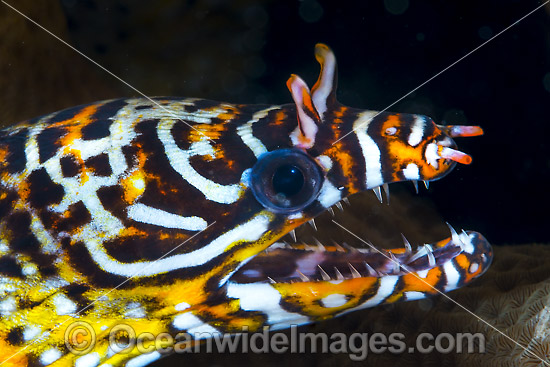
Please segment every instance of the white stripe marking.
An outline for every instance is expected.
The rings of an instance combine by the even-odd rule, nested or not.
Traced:
[[[443,266],[443,271],[446,277],[446,284],[444,288],[444,292],[453,290],[457,288],[461,276],[459,271],[456,268],[452,260],[448,260]]]
[[[131,302],[126,305],[124,315],[125,318],[134,318],[136,319],[145,318],[147,315],[145,310],[141,304],[137,302]]]
[[[338,202],[342,199],[341,191],[336,188],[327,178],[321,188],[319,195],[317,199],[323,207],[328,208]]]
[[[75,313],[77,309],[77,305],[63,294],[59,293],[53,297],[52,301],[55,308],[55,310],[58,315],[69,315]]]
[[[196,316],[190,312],[188,312],[176,316],[171,324],[179,330],[186,330],[186,332],[192,335],[196,339],[203,339],[213,337],[213,334],[221,334],[220,331],[206,323]]]
[[[45,366],[49,365],[53,363],[59,359],[62,355],[60,351],[56,348],[52,348],[45,351],[41,354],[39,359],[41,364]]]
[[[257,157],[266,152],[267,152],[267,149],[263,143],[257,138],[253,134],[252,125],[267,116],[269,111],[281,109],[279,106],[270,106],[270,107],[255,113],[250,121],[242,125],[237,127],[236,131],[241,138],[244,144],[248,146],[249,148],[254,154]]]
[[[438,145],[434,143],[431,143],[426,146],[425,153],[426,161],[432,166],[436,169],[438,169],[438,159],[442,158],[438,155]]]
[[[77,359],[76,360],[74,366],[77,367],[96,367],[100,362],[100,358],[99,353],[95,352],[93,353],[87,354],[82,356]]]
[[[29,341],[33,339],[37,336],[38,336],[41,331],[42,331],[41,328],[38,327],[33,325],[28,325],[30,326],[26,326],[23,331],[23,337],[24,341]]]
[[[465,252],[471,254],[473,254],[475,251],[475,247],[473,243],[472,242],[472,236],[471,238],[468,234],[462,233],[460,233],[459,236],[464,245],[463,247]]]
[[[348,313],[353,311],[376,306],[380,305],[383,301],[393,293],[400,276],[393,275],[391,276],[385,276],[381,278],[378,289],[376,294],[365,302],[357,307],[351,308],[339,314],[340,315]]]
[[[153,352],[146,354],[140,355],[136,357],[131,359],[126,363],[126,367],[142,367],[147,365],[160,358],[161,354],[157,351],[153,351]]]
[[[233,203],[238,200],[242,189],[240,183],[228,185],[221,185],[200,175],[191,165],[189,161],[190,157],[197,155],[210,155],[214,153],[212,148],[207,141],[198,142],[191,145],[190,150],[182,150],[177,146],[173,136],[171,130],[176,121],[168,119],[164,119],[159,123],[157,128],[158,136],[164,146],[166,155],[172,167],[179,173],[181,177],[203,193],[207,199],[220,203],[227,204]]]
[[[422,140],[424,134],[425,122],[424,117],[416,115],[415,121],[414,122],[411,128],[411,132],[408,139],[408,144],[411,146],[416,147]]]
[[[6,298],[0,302],[0,314],[5,317],[11,315],[11,313],[17,310],[16,301],[14,297],[10,297]]]
[[[265,283],[256,283],[242,284],[227,282],[227,296],[231,298],[239,299],[240,303],[241,309],[247,311],[260,311],[267,315],[267,324],[270,325],[270,330],[277,330],[287,328],[292,324],[297,325],[304,324],[310,322],[308,317],[297,313],[285,311],[280,304],[281,298],[281,294],[269,284]]]
[[[419,180],[420,176],[419,174],[419,170],[418,166],[414,163],[409,163],[405,169],[403,169],[403,173],[406,179],[411,180]]]
[[[361,113],[354,123],[353,126],[353,130],[357,136],[365,159],[366,177],[366,186],[368,190],[383,184],[381,161],[380,160],[381,155],[379,147],[376,143],[367,133],[368,128],[371,121],[377,114],[375,111],[366,111]]]
[[[195,231],[203,230],[207,227],[207,223],[203,218],[195,216],[187,217],[182,216],[164,211],[164,210],[153,208],[141,203],[135,203],[127,208],[128,217],[138,222],[145,223],[167,228],[174,228]]]
[[[320,300],[320,302],[323,307],[330,308],[340,307],[346,304],[348,301],[345,295],[341,294],[331,294],[327,296]]]
[[[416,291],[408,291],[404,292],[404,294],[406,296],[406,300],[415,300],[422,299],[426,298],[426,294]]]
[[[424,269],[426,270],[422,270],[416,271],[416,274],[421,278],[425,279],[428,275],[428,273],[430,269]]]
[[[101,239],[94,237],[83,239],[89,252],[96,263],[105,271],[122,276],[129,277],[137,276],[142,277],[155,275],[183,268],[201,265],[214,258],[224,253],[227,247],[233,243],[240,240],[245,241],[255,241],[261,237],[268,229],[269,219],[268,215],[258,215],[248,222],[237,227],[223,234],[207,245],[189,253],[180,254],[167,257],[154,261],[148,261],[132,263],[121,263],[109,256],[106,252]]]

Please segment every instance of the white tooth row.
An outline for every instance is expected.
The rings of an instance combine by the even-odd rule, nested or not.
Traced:
[[[447,224],[451,233],[451,243],[460,247],[461,250],[471,254],[472,250],[471,237],[463,230],[460,236],[448,222]],[[436,266],[436,261],[431,245],[425,244],[418,249],[412,256],[407,259],[407,265],[425,256],[427,256],[430,267]],[[334,241],[334,245],[339,251],[346,252],[345,246],[350,251],[357,251],[363,253],[369,253],[374,252],[370,249],[366,248],[355,248],[344,243],[343,247]],[[394,266],[393,273],[399,272],[401,268],[407,271],[411,271],[406,264],[402,263],[395,257],[393,253],[388,252]],[[313,236],[316,246],[304,244],[304,250],[321,252],[326,251],[325,246],[317,239]],[[294,248],[285,241],[274,243],[264,251],[268,252],[278,248]],[[365,266],[370,276],[379,276],[380,274],[376,271],[365,261]],[[412,253],[412,247],[410,243],[402,233],[404,245],[407,253]],[[361,277],[360,273],[348,262],[352,274],[354,278]],[[330,276],[319,266],[323,280],[330,280]],[[345,279],[339,270],[335,268],[337,280]],[[309,281],[308,277],[299,271],[302,281]],[[296,234],[294,228],[290,233],[296,243]],[[316,230],[318,230],[313,219],[308,222]],[[341,204],[339,201],[336,205],[341,209]],[[344,201],[349,205],[349,201],[345,197]],[[389,200],[389,191],[386,192]],[[381,187],[377,187],[378,193]],[[380,249],[376,251],[381,253]],[[427,181],[423,182],[427,185]]]

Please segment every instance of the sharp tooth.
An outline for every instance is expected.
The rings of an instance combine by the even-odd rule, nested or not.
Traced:
[[[298,269],[297,271],[300,277],[303,282],[307,282],[310,281],[309,277],[308,277],[300,271]]]
[[[317,265],[320,271],[321,276],[324,281],[328,281],[332,279],[331,278],[322,267],[319,264]]]
[[[341,272],[335,267],[334,267],[336,275],[337,280],[345,280],[345,279]]]
[[[344,243],[343,241],[342,246],[352,252],[357,252],[357,248],[356,248],[352,246],[351,246],[345,242]]]
[[[284,246],[285,244],[284,248],[291,249],[293,248],[288,242],[284,241],[283,240]]]
[[[267,277],[270,283],[272,284],[276,283],[272,278],[268,276],[269,277]]]
[[[364,263],[367,270],[369,274],[370,275],[377,278],[378,274],[366,261]]]
[[[343,211],[343,207],[341,203],[339,202],[338,201],[335,205],[339,208],[337,209],[340,209],[340,211]]]
[[[386,183],[384,183],[383,186],[383,188],[385,192],[387,200],[387,205],[391,204],[390,203],[390,198],[389,185]]]
[[[432,267],[436,266],[436,261],[432,251],[432,249],[430,245],[425,244],[424,247],[426,250],[428,260],[430,267]]]
[[[400,267],[401,263],[399,261],[395,256],[393,253],[389,252],[393,267],[393,273],[399,273],[400,271]]]
[[[380,203],[384,203],[383,202],[380,186],[377,187],[372,189],[376,196],[380,202]]]
[[[407,254],[411,254],[412,252],[412,247],[409,242],[403,234],[401,234]]]
[[[408,264],[413,262],[426,255],[426,248],[424,247],[419,247],[417,250],[407,261]]]
[[[292,237],[295,243],[297,240],[295,231],[294,229],[289,232]]]
[[[360,278],[361,276],[361,275],[357,270],[357,269],[353,267],[351,263],[348,262],[348,265],[349,267],[353,278]]]
[[[332,207],[330,207],[327,209],[333,217],[335,216],[334,209],[333,211]]]
[[[423,181],[424,185],[425,185],[426,189],[429,189],[429,181]]]
[[[351,205],[349,199],[346,197],[345,197],[341,200],[344,201],[347,205]]]
[[[308,245],[309,244],[304,244],[304,248],[309,251],[315,251],[316,249],[316,247]]]
[[[346,252],[346,251],[340,244],[333,240],[332,241],[333,243],[337,250],[337,251],[342,252]]]
[[[451,233],[451,239],[454,244],[460,246],[461,250],[464,251],[464,244],[456,231],[450,224],[446,222],[447,225]]]
[[[314,231],[318,231],[317,230],[316,224],[313,218],[307,222],[316,230]]]
[[[464,248],[467,244],[465,241],[464,243],[463,235],[466,239],[467,238],[468,243],[470,243],[471,242],[470,237],[470,236],[463,228],[461,231],[461,235],[459,235],[459,238],[461,238],[461,242],[464,246]]]
[[[418,182],[419,181],[415,180],[410,181],[412,182],[415,188],[416,194],[420,193],[419,192],[418,186]]]
[[[317,251],[322,252],[326,251],[326,250],[325,246],[317,239],[318,238],[312,237],[317,246]]]

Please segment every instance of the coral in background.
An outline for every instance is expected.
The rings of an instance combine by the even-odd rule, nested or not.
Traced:
[[[414,346],[418,335],[422,333],[430,333],[436,336],[442,333],[482,333],[485,338],[485,353],[466,353],[466,343],[462,353],[451,352],[444,354],[434,352],[423,354],[417,352],[394,354],[387,352],[380,354],[370,352],[360,365],[377,366],[423,367],[434,366],[499,366],[544,366],[543,362],[529,353],[534,353],[548,362],[550,355],[550,246],[538,245],[496,247],[494,263],[487,273],[471,285],[447,294],[454,300],[514,340],[526,347],[526,351],[451,301],[442,296],[420,301],[401,303],[357,312],[325,322],[299,328],[299,332],[328,333],[344,333],[349,336],[353,333],[382,333],[386,335],[393,333],[401,333],[405,335],[406,346]],[[183,363],[228,366],[248,365],[277,366],[281,365],[298,366],[346,366],[359,365],[344,354],[326,354],[316,353],[294,354],[289,353],[279,354],[272,353],[262,354],[232,354],[216,352],[212,354],[195,354],[173,355],[154,364],[157,367],[179,366]],[[431,344],[424,342],[425,347]]]

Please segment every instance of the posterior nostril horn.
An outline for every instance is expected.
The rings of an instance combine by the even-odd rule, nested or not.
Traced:
[[[469,165],[472,161],[472,157],[467,154],[451,148],[442,146],[438,146],[438,153],[440,157],[454,161],[458,163]]]
[[[439,126],[448,136],[453,137],[470,137],[483,135],[483,129],[479,126],[470,126],[450,125],[445,126]]]

